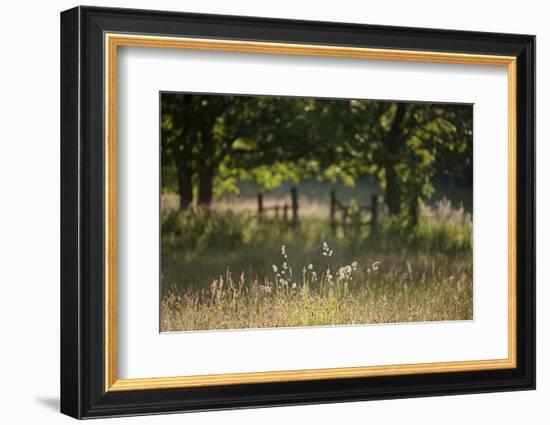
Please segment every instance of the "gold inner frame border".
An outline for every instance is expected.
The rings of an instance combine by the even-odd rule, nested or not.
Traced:
[[[404,375],[427,373],[439,373],[509,369],[517,367],[516,340],[517,336],[516,305],[516,263],[517,259],[516,208],[516,147],[517,143],[516,118],[516,88],[517,84],[516,57],[505,56],[351,47],[247,41],[171,37],[106,33],[104,37],[105,57],[105,130],[104,134],[105,158],[105,272],[104,276],[105,302],[105,366],[104,373],[105,391],[127,391],[263,383]],[[117,261],[116,224],[116,145],[117,51],[120,46],[181,49],[271,54],[312,56],[416,62],[503,66],[507,68],[508,76],[508,355],[507,359],[481,360],[334,368],[182,376],[122,379],[117,378],[116,270]]]

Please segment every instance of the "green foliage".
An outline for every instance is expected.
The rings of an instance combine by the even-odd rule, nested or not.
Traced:
[[[197,253],[202,253],[207,249],[233,249],[242,245],[249,220],[245,215],[228,213],[221,214],[203,209],[196,210],[171,211],[163,214],[161,228],[163,242],[177,245],[179,250]]]
[[[409,225],[406,218],[392,217],[385,220],[383,224],[385,250],[395,250],[405,247],[414,252],[443,254],[449,256],[471,254],[473,246],[472,222],[470,217],[463,209],[453,210],[448,200],[442,200],[434,210],[428,210],[422,215],[415,226]]]
[[[193,183],[200,204],[209,205],[213,195],[218,197],[226,193],[237,193],[239,180],[254,180],[264,191],[276,188],[287,182],[297,182],[314,177],[353,186],[359,177],[370,174],[378,176],[390,214],[399,216],[413,226],[418,222],[420,202],[434,195],[434,178],[442,179],[456,185],[470,185],[472,180],[472,106],[468,105],[358,100],[317,99],[259,96],[229,96],[164,93],[162,99],[162,115],[161,119],[162,141],[163,186],[174,186],[176,180],[181,193],[191,192],[188,186]]]
[[[396,217],[388,218],[384,223],[384,228],[385,236],[384,249],[389,251],[402,249],[405,247],[412,252],[427,253],[438,253],[450,256],[460,254],[468,254],[472,252],[472,238],[471,225],[464,226],[451,221],[439,221],[421,218],[416,226],[412,227],[408,225],[407,221]]]

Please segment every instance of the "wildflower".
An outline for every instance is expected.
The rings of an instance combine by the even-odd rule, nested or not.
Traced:
[[[307,268],[308,268],[308,270],[312,271],[313,269],[313,265],[310,263]]]
[[[285,245],[282,245],[281,248],[281,255],[285,256],[286,258],[286,249]]]
[[[285,271],[288,267],[287,263],[285,261],[282,266],[282,267]]]
[[[272,265],[273,270],[276,274],[278,270],[278,269],[276,265]]]
[[[338,272],[338,279],[340,280],[349,279],[351,276],[352,270],[351,266],[347,265],[345,266],[340,268]]]
[[[323,256],[332,256],[332,252],[333,252],[325,241],[323,243],[322,249],[323,253],[322,251]]]
[[[358,265],[357,261],[353,261],[355,262],[352,262],[351,266],[353,271],[357,270],[357,265]]]

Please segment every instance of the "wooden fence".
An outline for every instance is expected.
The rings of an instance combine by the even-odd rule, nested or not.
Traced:
[[[330,193],[330,225],[334,234],[339,226],[346,227],[351,225],[350,219],[355,218],[354,224],[369,225],[373,230],[377,230],[379,216],[378,195],[372,195],[370,205],[362,206],[347,205],[337,199],[336,192],[333,188]],[[299,209],[298,198],[298,192],[296,187],[290,188],[291,203],[286,202],[272,203],[265,205],[263,193],[259,192],[257,196],[257,217],[260,222],[266,217],[268,213],[273,213],[273,217],[277,220],[281,220],[284,224],[293,226],[298,224],[298,213]],[[370,213],[370,218],[366,221],[361,221],[360,218],[365,213]]]
[[[344,228],[349,225],[349,220],[353,215],[359,219],[354,222],[363,225],[370,225],[373,231],[377,230],[379,210],[378,205],[378,195],[371,195],[371,205],[359,206],[347,205],[338,200],[336,196],[336,192],[333,188],[330,195],[330,222],[333,233],[336,233],[337,228],[340,224]],[[360,222],[360,216],[366,212],[370,212],[370,219],[365,222]],[[338,220],[338,213],[340,213],[340,220]]]
[[[282,214],[282,220],[284,224],[296,225],[298,222],[298,193],[296,187],[292,187],[290,190],[291,198],[291,202],[290,206],[287,202],[274,204],[268,206],[264,205],[263,195],[260,191],[257,196],[258,204],[258,220],[261,221],[269,211],[273,212],[276,219],[280,219]],[[291,214],[289,218],[289,209]]]

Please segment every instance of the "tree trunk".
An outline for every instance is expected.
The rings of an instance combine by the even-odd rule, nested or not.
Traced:
[[[192,188],[192,171],[190,167],[185,167],[180,165],[178,168],[178,188],[180,200],[179,203],[180,210],[187,209],[191,205],[193,197]]]
[[[393,164],[391,163],[386,163],[385,167],[386,181],[385,197],[384,198],[390,215],[399,215],[401,211],[401,189],[398,177]]]
[[[209,208],[212,201],[213,195],[213,189],[214,167],[210,165],[202,166],[199,172],[199,184],[198,205],[202,207]]]
[[[193,190],[192,179],[193,175],[192,156],[192,145],[188,139],[182,137],[179,141],[180,145],[180,149],[177,152],[176,162],[178,182],[178,190],[180,198],[179,206],[181,210],[187,209],[192,204],[193,198]]]
[[[419,201],[418,197],[413,197],[409,200],[408,211],[408,225],[412,228],[416,227],[418,223],[419,219]]]
[[[405,117],[406,105],[402,103],[397,103],[395,115],[390,129],[386,136],[384,145],[386,149],[384,164],[384,168],[386,176],[386,189],[384,198],[390,215],[397,215],[401,213],[401,204],[402,192],[398,176],[395,168],[399,159],[403,141],[402,126]]]
[[[199,185],[198,192],[198,206],[205,208],[209,208],[213,197],[213,187],[215,157],[216,153],[214,140],[212,135],[214,123],[209,121],[202,128],[200,137],[201,143],[198,162]]]

